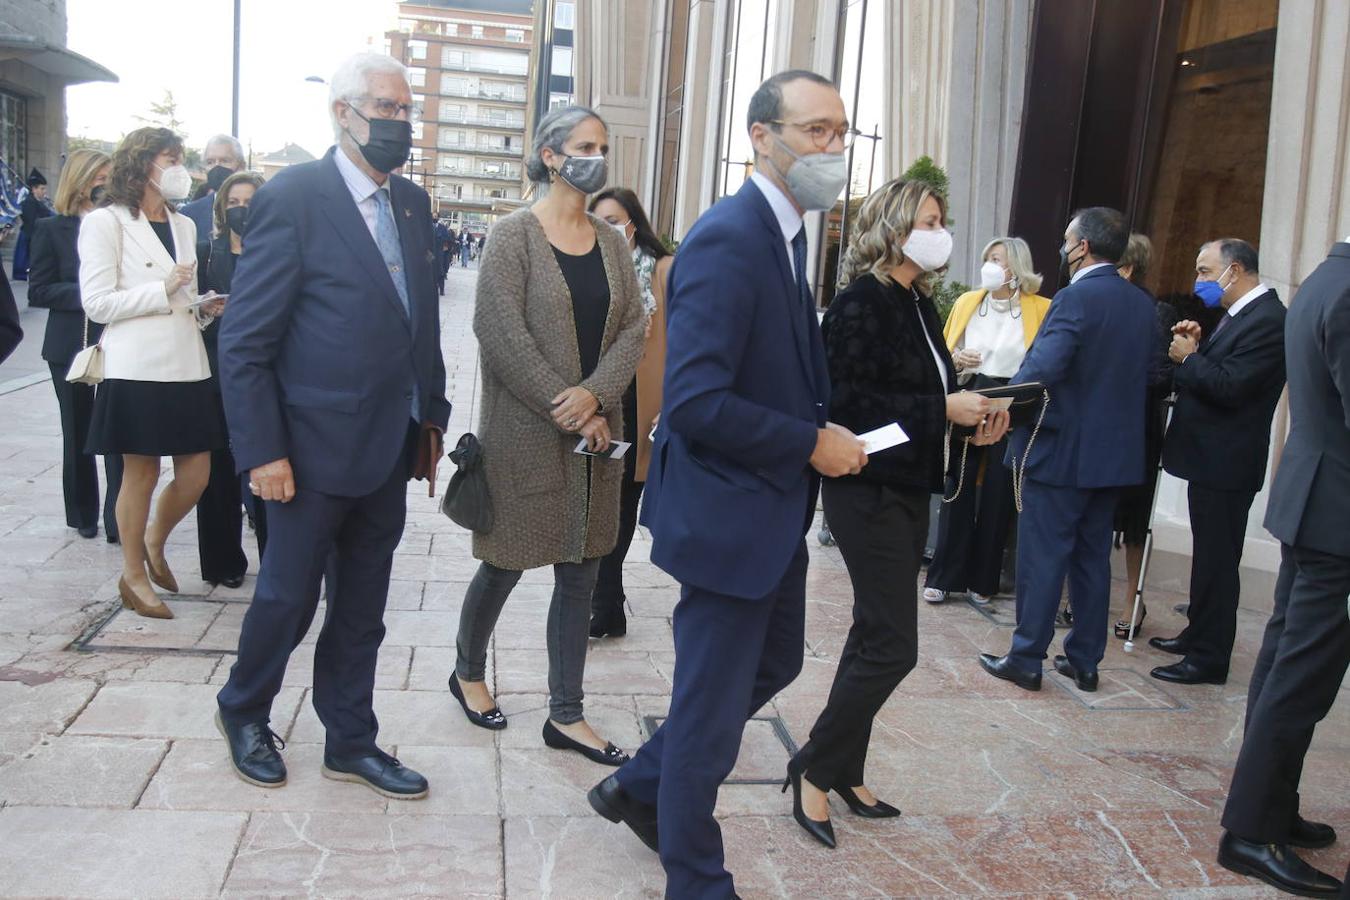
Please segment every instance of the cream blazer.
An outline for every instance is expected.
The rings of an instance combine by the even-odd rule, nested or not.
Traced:
[[[106,378],[158,382],[193,382],[211,377],[198,316],[186,305],[196,299],[195,280],[169,295],[165,286],[175,263],[143,214],[133,220],[127,207],[116,205],[95,210],[83,218],[78,239],[81,299],[89,319],[106,325],[102,339]],[[178,263],[188,264],[196,262],[196,225],[186,216],[169,211]]]

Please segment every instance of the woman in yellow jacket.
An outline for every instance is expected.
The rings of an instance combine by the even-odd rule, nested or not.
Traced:
[[[1006,384],[1019,368],[1049,309],[1050,300],[1037,294],[1043,278],[1034,272],[1029,247],[1022,238],[998,237],[986,244],[982,255],[981,288],[960,296],[948,317],[944,333],[961,385],[969,390]],[[972,602],[983,605],[998,592],[1004,547],[1015,515],[1010,472],[1003,464],[1007,439],[986,447],[971,446],[965,455],[964,484],[960,476],[963,454],[959,439],[951,448],[946,498],[941,510],[935,555],[928,569],[924,600],[939,604],[950,594],[968,594]]]

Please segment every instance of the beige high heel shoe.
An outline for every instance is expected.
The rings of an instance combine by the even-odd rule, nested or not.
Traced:
[[[168,592],[175,594],[179,592],[179,586],[165,558],[161,567],[156,567],[148,550],[148,544],[145,548],[145,557],[148,574],[151,581]]]
[[[132,588],[123,576],[118,583],[119,593],[123,607],[134,611],[138,614],[145,617],[164,619],[173,619],[174,615],[167,605],[155,598],[155,602],[149,602]]]

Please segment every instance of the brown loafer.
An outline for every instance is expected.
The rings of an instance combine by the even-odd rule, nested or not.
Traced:
[[[167,605],[155,598],[155,602],[150,602],[134,590],[124,578],[119,578],[118,588],[123,607],[134,611],[138,614],[145,617],[164,619],[173,619],[174,615]]]

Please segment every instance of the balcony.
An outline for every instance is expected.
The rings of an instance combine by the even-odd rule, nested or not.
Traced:
[[[523,117],[519,119],[505,119],[467,115],[451,116],[442,116],[438,117],[435,121],[443,124],[460,125],[467,125],[512,130],[524,130],[525,125]]]
[[[525,78],[529,75],[528,66],[502,66],[471,61],[466,63],[458,63],[442,58],[440,69],[449,71],[478,73]]]
[[[459,90],[449,89],[442,86],[439,95],[444,96],[471,99],[482,99],[496,102],[525,104],[527,100],[526,94],[522,90],[518,95],[497,91],[490,91],[481,89],[475,90]]]
[[[510,148],[497,146],[488,146],[479,144],[457,143],[442,143],[437,145],[437,149],[445,151],[502,157],[514,160],[519,160],[525,152],[523,147]]]
[[[455,168],[443,168],[436,171],[436,177],[443,177],[460,178],[468,180],[502,181],[512,183],[520,183],[523,177],[522,173],[518,172],[514,173],[506,172],[495,173]]]

